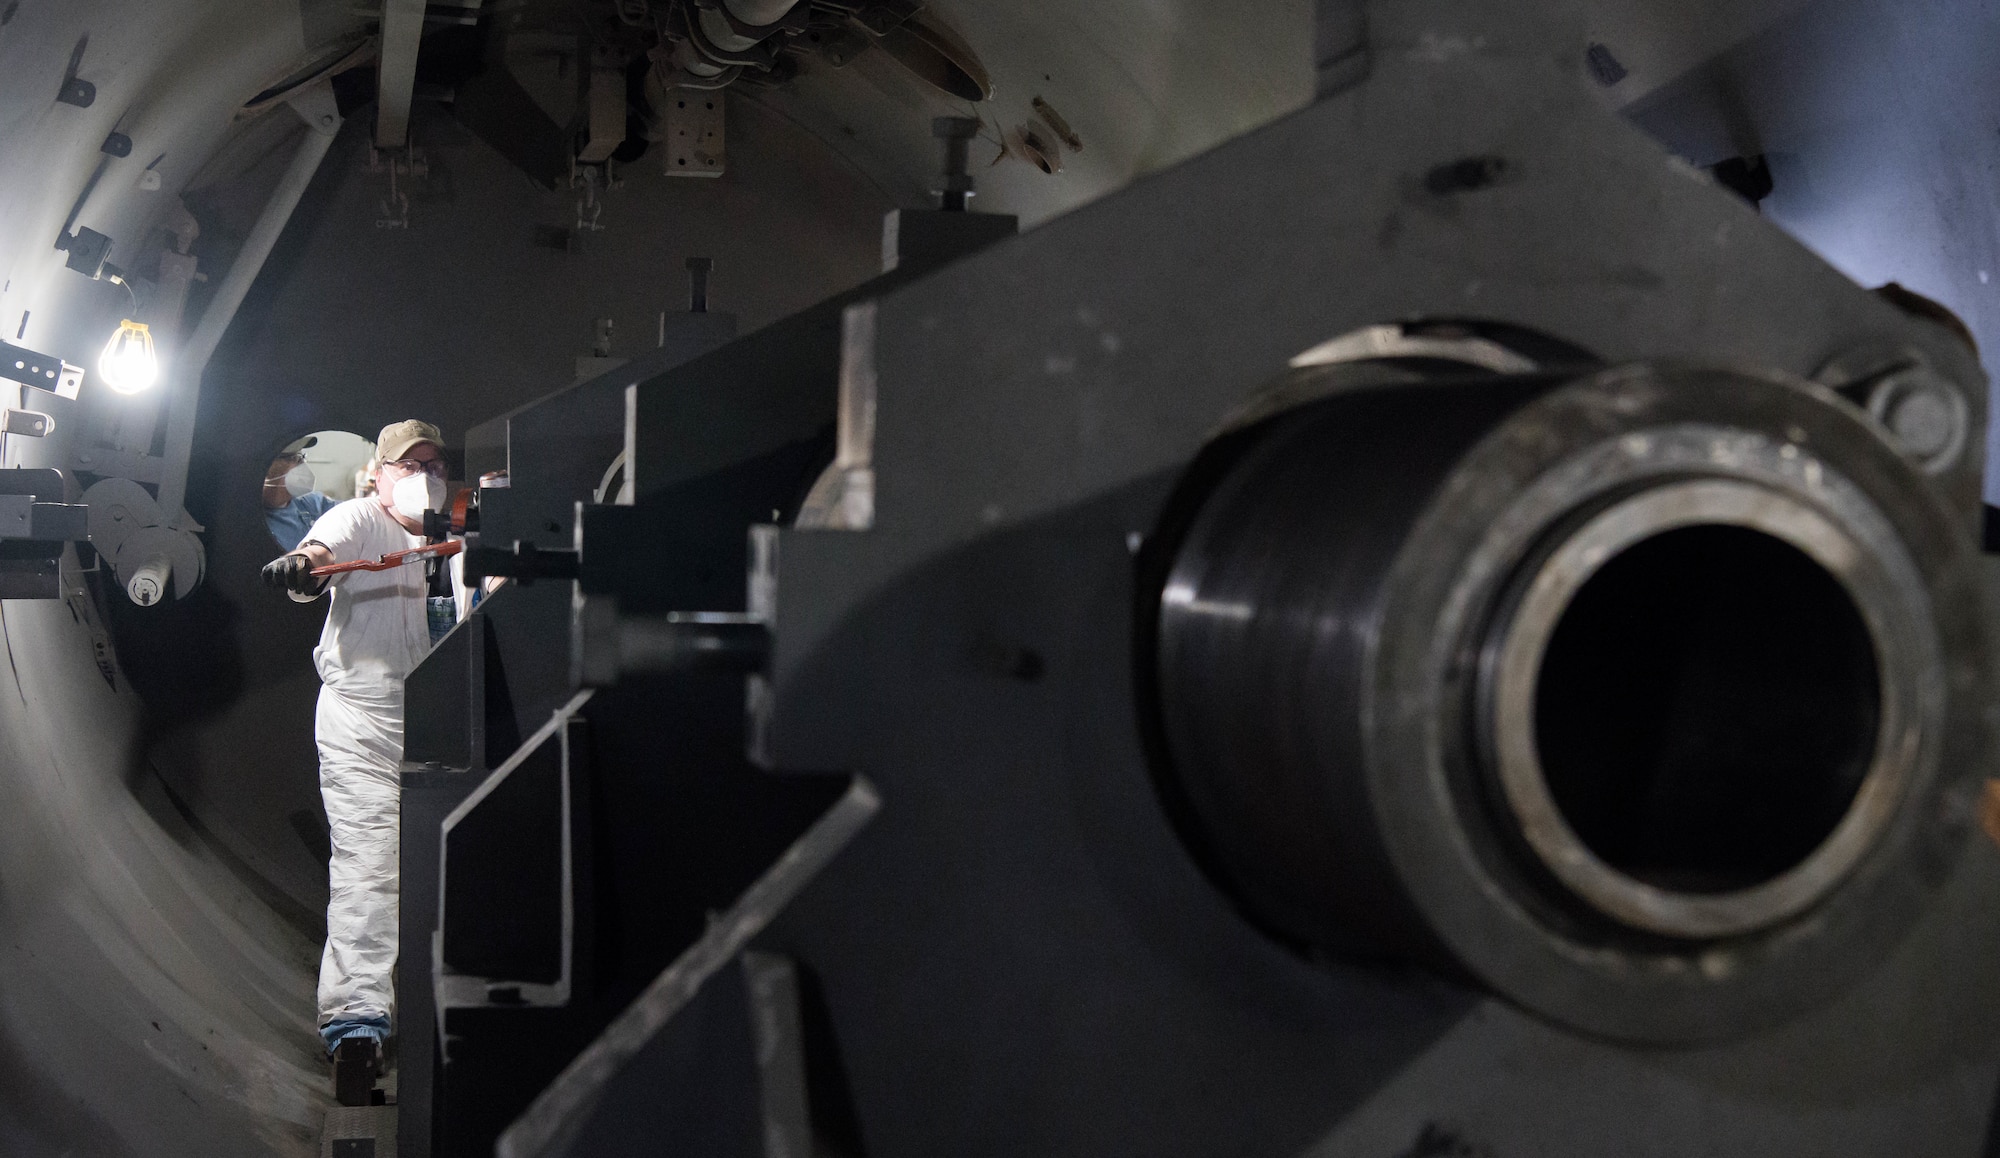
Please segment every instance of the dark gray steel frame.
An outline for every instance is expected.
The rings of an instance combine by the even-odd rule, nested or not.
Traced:
[[[888,807],[869,838],[775,923],[768,942],[821,971],[875,1155],[1278,1152],[1327,1133],[1474,1001],[1401,974],[1304,961],[1262,937],[1198,874],[1153,797],[1134,717],[1130,671],[1131,544],[1151,529],[1174,479],[1230,414],[1282,373],[1290,356],[1362,325],[1416,318],[1483,318],[1558,337],[1610,361],[1734,362],[1804,378],[1855,345],[1882,340],[1923,351],[1984,425],[1984,376],[1961,342],[1860,290],[1741,203],[1593,104],[1578,76],[1581,39],[1511,8],[1423,1],[1371,7],[1367,81],[1134,187],[876,300],[875,524],[865,533],[794,530],[781,534],[765,748],[774,767],[853,767],[879,784]],[[1962,872],[1900,955],[1875,970],[1845,1002],[1732,1049],[1684,1054],[1713,1090],[1574,1127],[1612,1148],[1689,1114],[1709,1114],[1725,1136],[1749,1072],[1784,1073],[1805,1089],[1850,1091],[1868,1115],[1898,1113],[1894,1100],[1853,1094],[1878,1062],[1912,1084],[1948,1083],[1951,1065],[1992,1065],[1991,1044],[1935,1040],[1892,1011],[1943,999],[1992,1018],[1994,965],[1948,943],[1952,923],[1980,920]],[[1979,452],[1938,480],[1970,539],[1978,520]],[[1841,1036],[1848,1022],[1882,1026],[1868,1062],[1799,1043]],[[1618,1065],[1619,1047],[1570,1039],[1580,1065]],[[1538,1079],[1495,1071],[1484,1080],[1534,1105]],[[1838,1120],[1800,1126],[1833,1151],[1853,1140]],[[1025,653],[1038,664],[993,664],[991,656]],[[1540,1029],[1500,1036],[1523,1050]],[[1206,1096],[1226,1074],[1231,1101]]]

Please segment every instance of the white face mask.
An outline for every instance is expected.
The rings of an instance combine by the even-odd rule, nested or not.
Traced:
[[[391,496],[396,511],[411,520],[420,520],[425,512],[442,510],[445,498],[445,482],[425,472],[402,478],[393,485]]]
[[[290,469],[283,477],[283,484],[290,495],[295,498],[300,497],[315,490],[315,475],[308,466],[301,464]]]

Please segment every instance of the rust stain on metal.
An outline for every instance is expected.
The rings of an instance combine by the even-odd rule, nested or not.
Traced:
[[[1064,145],[1073,152],[1081,152],[1083,148],[1083,141],[1066,120],[1044,97],[1038,95],[1033,98],[1031,103],[1034,110]]]
[[[2000,847],[2000,779],[1988,779],[1984,785],[1979,810],[1979,818],[1981,829],[1990,840]]]

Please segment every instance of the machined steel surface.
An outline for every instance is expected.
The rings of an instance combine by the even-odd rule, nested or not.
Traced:
[[[1864,524],[1877,538],[1866,545],[1805,503],[1752,483],[1711,479],[1668,483],[1617,502],[1565,538],[1538,567],[1502,627],[1485,682],[1491,743],[1506,803],[1539,860],[1569,888],[1616,919],[1661,935],[1703,939],[1745,933],[1797,917],[1831,892],[1873,848],[1903,802],[1921,734],[1941,728],[1938,698],[1925,688],[1937,664],[1939,645],[1916,568],[1874,511]],[[1552,792],[1536,746],[1537,691],[1551,641],[1572,601],[1614,556],[1653,537],[1696,526],[1750,529],[1791,545],[1835,577],[1850,597],[1866,600],[1874,661],[1861,682],[1880,692],[1878,702],[1817,704],[1835,718],[1851,710],[1871,725],[1873,743],[1837,824],[1803,859],[1762,883],[1718,892],[1681,890],[1642,882],[1607,864],[1578,836]],[[1686,431],[1712,449],[1728,436]],[[1811,645],[1810,634],[1774,642],[1800,650]],[[1733,769],[1754,776],[1774,771],[1753,766]],[[1840,777],[1847,768],[1816,769],[1823,776]],[[1619,769],[1593,769],[1598,776],[1617,776]],[[1805,811],[1810,802],[1799,799],[1788,806]]]
[[[1197,851],[1251,914],[1288,937],[1335,951],[1395,954],[1471,975],[1532,1010],[1603,1037],[1682,1041],[1741,1036],[1829,998],[1869,964],[1864,947],[1894,942],[1942,878],[1934,850],[1955,845],[1984,733],[1974,689],[1990,679],[1981,582],[1958,515],[1862,413],[1821,387],[1717,368],[1616,366],[1551,389],[1547,376],[1366,389],[1335,395],[1231,436],[1196,464],[1158,532],[1159,570],[1142,569],[1141,656],[1156,656],[1164,787]]]

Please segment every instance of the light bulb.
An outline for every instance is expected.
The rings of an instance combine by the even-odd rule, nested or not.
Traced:
[[[158,379],[158,365],[150,332],[146,325],[125,318],[108,342],[100,359],[99,370],[107,386],[122,394],[136,394],[151,388]]]

